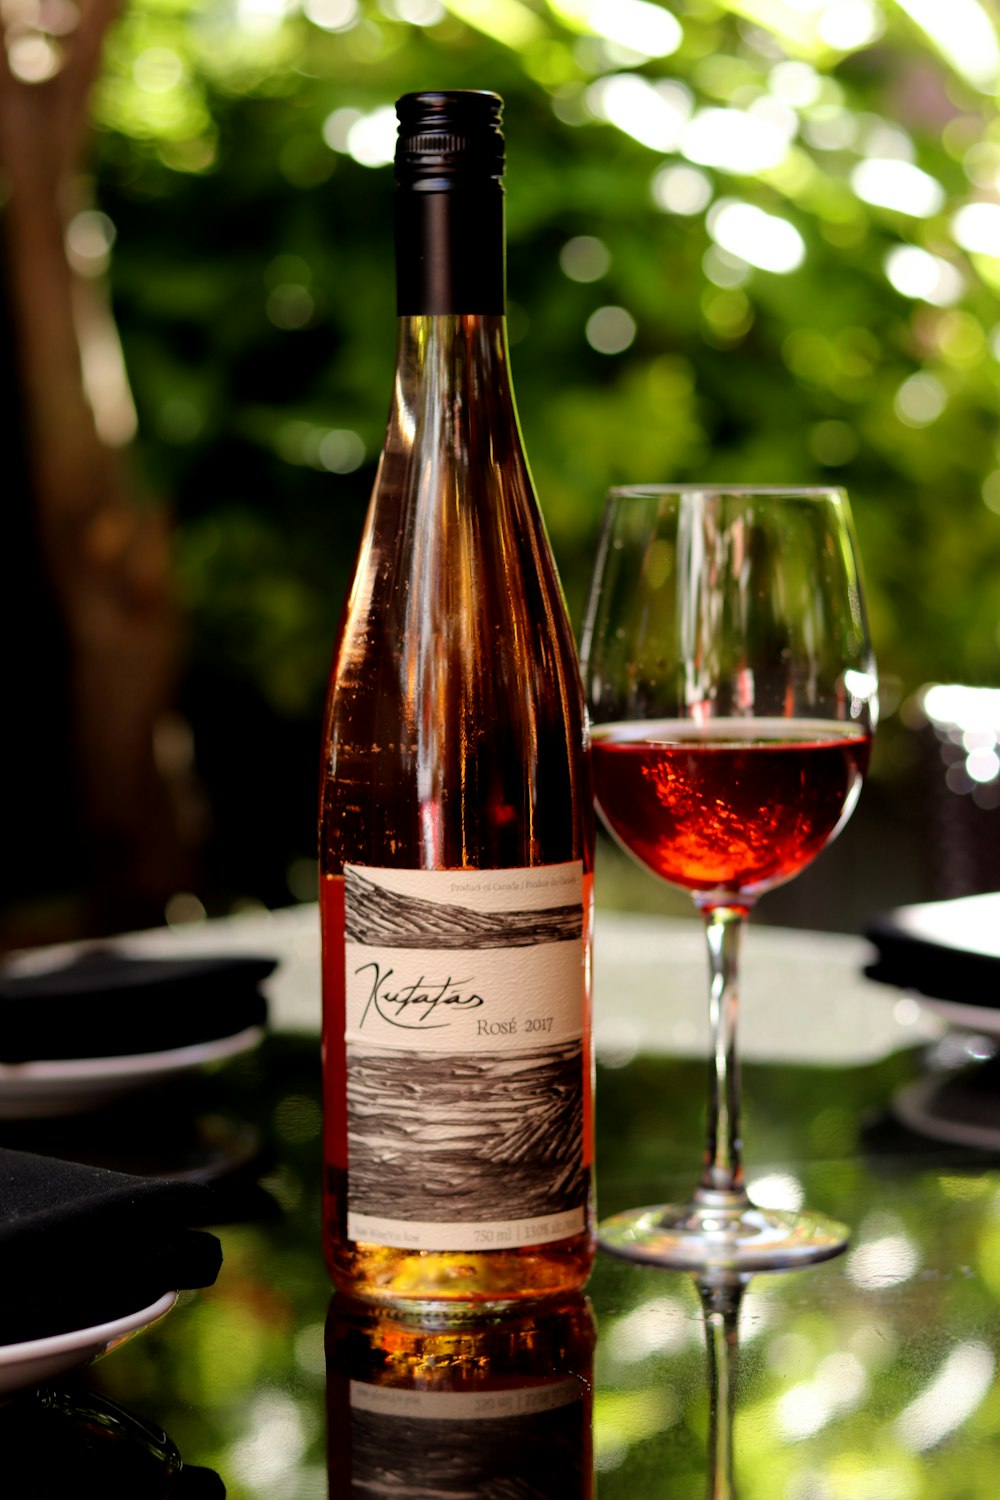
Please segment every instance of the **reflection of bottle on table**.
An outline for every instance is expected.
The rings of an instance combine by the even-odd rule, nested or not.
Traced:
[[[326,1335],[330,1500],[389,1493],[401,1500],[476,1496],[482,1500],[518,1495],[527,1500],[591,1500],[593,1493],[591,1439],[594,1326],[588,1302],[580,1296],[543,1308],[487,1320],[430,1324],[335,1297],[331,1304]]]

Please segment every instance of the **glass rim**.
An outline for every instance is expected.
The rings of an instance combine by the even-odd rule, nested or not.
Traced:
[[[668,496],[703,495],[730,496],[742,499],[752,498],[827,499],[847,500],[847,491],[843,486],[815,484],[725,483],[720,481],[613,485],[606,491],[607,500],[630,499],[661,499]]]

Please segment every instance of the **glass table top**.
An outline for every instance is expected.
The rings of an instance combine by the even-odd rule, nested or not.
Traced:
[[[154,1090],[84,1121],[0,1125],[0,1142],[132,1169],[219,1173],[230,1221],[214,1228],[223,1243],[224,1265],[214,1288],[182,1294],[173,1312],[84,1371],[9,1398],[0,1411],[7,1456],[20,1450],[39,1476],[37,1495],[64,1494],[60,1462],[95,1494],[142,1497],[225,1493],[237,1500],[315,1500],[319,1497],[548,1497],[661,1500],[704,1495],[727,1500],[994,1500],[1000,1463],[1000,1169],[1000,1098],[991,1061],[953,1068],[961,1048],[910,1048],[867,1065],[826,1067],[750,1062],[744,1068],[746,1155],[750,1192],[775,1207],[806,1202],[851,1224],[853,1240],[843,1257],[808,1269],[699,1285],[693,1276],[599,1257],[584,1298],[454,1326],[366,1312],[332,1297],[319,1245],[319,1056],[315,1038],[273,1035],[256,1052],[204,1077]],[[700,1154],[706,1066],[698,1060],[638,1055],[598,1071],[598,1195],[603,1214],[688,1193]]]

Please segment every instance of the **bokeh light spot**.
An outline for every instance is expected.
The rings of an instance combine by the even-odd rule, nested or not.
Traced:
[[[610,267],[610,253],[604,242],[593,236],[586,235],[572,238],[565,243],[560,252],[559,260],[562,271],[569,279],[582,283],[594,282],[604,276]]]
[[[597,309],[586,322],[585,333],[587,341],[597,352],[607,355],[616,355],[625,351],[634,341],[637,329],[634,318],[626,309],[619,306],[609,305]]]

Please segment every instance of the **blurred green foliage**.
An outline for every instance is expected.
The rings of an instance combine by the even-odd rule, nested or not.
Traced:
[[[315,743],[330,648],[381,440],[393,366],[391,103],[401,92],[426,87],[494,88],[506,97],[510,320],[515,380],[528,450],[573,614],[579,619],[602,495],[609,482],[693,479],[844,483],[852,495],[867,573],[876,650],[894,700],[928,679],[1000,682],[1000,30],[975,0],[967,0],[935,37],[915,0],[708,0],[602,6],[584,0],[272,0],[132,0],[110,41],[97,98],[96,195],[113,248],[110,280],[140,418],[140,460],[151,488],[175,507],[177,569],[191,624],[187,699],[220,836],[256,894],[276,898],[254,867],[254,850],[276,842],[284,861],[311,854]],[[271,827],[244,834],[248,802],[265,783]]]

